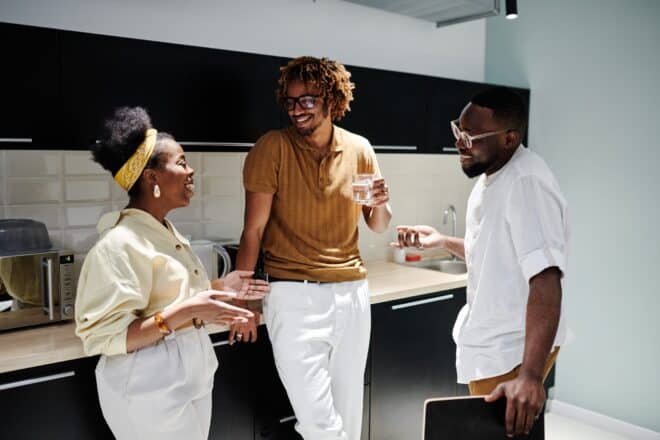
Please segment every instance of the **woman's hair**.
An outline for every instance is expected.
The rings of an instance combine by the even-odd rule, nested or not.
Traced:
[[[146,131],[152,127],[150,117],[142,107],[122,107],[115,110],[113,116],[105,121],[101,137],[98,142],[90,147],[94,161],[98,163],[105,169],[111,172],[113,177],[134,153],[145,138]],[[162,141],[174,139],[170,134],[158,132],[156,146],[145,168],[158,168],[161,164],[159,149],[159,145]],[[139,178],[127,193],[132,197],[139,195]]]
[[[280,68],[280,74],[276,96],[279,103],[283,105],[287,92],[289,82],[298,80],[317,87],[328,106],[333,121],[340,120],[350,108],[349,104],[353,99],[352,90],[356,87],[350,80],[351,75],[341,63],[324,58],[319,59],[308,55],[291,60],[286,66]]]

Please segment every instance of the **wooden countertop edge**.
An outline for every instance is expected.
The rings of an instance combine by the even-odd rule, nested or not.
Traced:
[[[4,353],[0,361],[0,373],[8,372],[73,360],[85,357],[80,340],[74,335],[74,324],[70,322],[28,329],[22,329],[0,333],[0,353]],[[371,294],[371,304],[375,304],[414,297],[430,293],[458,288],[466,286],[466,275],[451,275],[424,269],[405,266],[383,261],[367,262]],[[221,333],[228,330],[227,326],[212,325],[207,327],[209,334]],[[12,350],[16,352],[10,359],[5,358]],[[23,347],[16,351],[14,347]],[[29,353],[24,347],[30,347]]]

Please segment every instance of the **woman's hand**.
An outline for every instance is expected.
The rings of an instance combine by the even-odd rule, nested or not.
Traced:
[[[249,319],[254,319],[254,313],[246,309],[229,304],[229,301],[235,300],[238,295],[234,292],[212,290],[208,290],[199,293],[189,300],[188,306],[193,316],[206,322],[216,324],[229,325],[241,323],[247,323]]]
[[[238,270],[229,273],[223,278],[212,281],[212,286],[222,286],[223,290],[237,293],[236,294],[236,299],[243,300],[258,300],[263,299],[270,289],[266,281],[252,278],[254,271],[248,271]]]

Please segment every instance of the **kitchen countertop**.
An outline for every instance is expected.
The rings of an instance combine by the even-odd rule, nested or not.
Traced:
[[[0,373],[71,360],[85,357],[81,342],[74,334],[74,324],[70,322],[0,333]],[[410,267],[384,261],[366,262],[372,304],[407,298],[466,286],[467,274],[454,275],[421,268]],[[226,331],[228,327],[212,325],[207,327],[210,334]]]

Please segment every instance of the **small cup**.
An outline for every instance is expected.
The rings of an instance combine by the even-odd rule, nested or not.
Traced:
[[[373,186],[374,174],[366,173],[359,173],[353,175],[352,183],[353,199],[357,204],[363,205],[367,205],[371,202],[372,198],[372,192]]]

